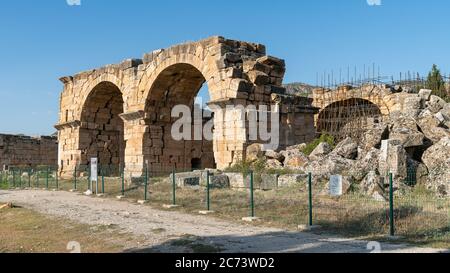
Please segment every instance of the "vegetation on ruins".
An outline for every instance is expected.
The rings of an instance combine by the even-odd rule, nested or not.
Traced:
[[[320,137],[307,144],[301,151],[303,153],[308,156],[316,149],[319,144],[323,143],[327,143],[332,147],[334,148],[335,146],[335,140],[333,136],[326,134],[322,134]]]
[[[426,88],[432,90],[434,95],[436,95],[442,98],[448,102],[450,102],[450,95],[443,77],[440,70],[436,64],[433,64],[432,68],[428,75],[426,82]]]

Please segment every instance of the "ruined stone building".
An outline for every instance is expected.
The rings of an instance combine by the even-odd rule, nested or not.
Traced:
[[[308,141],[315,137],[314,119],[317,109],[311,106],[312,100],[287,96],[282,85],[286,65],[283,60],[266,55],[265,45],[226,39],[222,37],[212,37],[201,41],[182,44],[145,54],[143,59],[128,59],[119,64],[111,65],[61,78],[64,88],[60,100],[60,112],[59,121],[57,125],[59,144],[59,167],[62,174],[71,174],[76,165],[87,165],[91,157],[98,157],[101,165],[123,165],[127,171],[134,172],[139,175],[147,161],[151,170],[186,169],[199,166],[225,168],[240,160],[245,160],[246,148],[255,141],[249,139],[249,126],[245,116],[239,109],[225,110],[222,117],[214,116],[214,135],[212,143],[201,141],[175,141],[171,135],[171,125],[176,121],[171,116],[172,107],[182,104],[193,107],[194,100],[201,87],[206,84],[210,94],[210,103],[225,108],[229,106],[269,106],[281,113],[279,130],[281,135],[280,147]]]
[[[19,166],[28,167],[42,165],[53,166],[57,166],[57,153],[58,149],[57,138],[48,136],[37,137],[33,137],[17,135],[6,135],[2,134],[0,137],[0,167],[3,169],[13,166]]]

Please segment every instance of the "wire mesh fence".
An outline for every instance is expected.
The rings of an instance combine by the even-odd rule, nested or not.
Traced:
[[[113,166],[99,166],[97,175],[91,175],[89,166],[78,166],[72,175],[58,176],[57,167],[42,166],[34,168],[11,168],[7,171],[0,172],[0,189],[21,189],[30,188],[84,192],[133,201],[143,201],[149,205],[170,208],[176,208],[189,213],[202,211],[206,214],[212,212],[218,217],[231,220],[240,220],[244,217],[259,217],[265,225],[294,229],[300,226],[320,225],[321,230],[349,236],[366,237],[388,235],[398,235],[415,242],[437,242],[449,246],[450,242],[450,200],[446,198],[439,198],[425,190],[395,191],[386,190],[393,196],[387,196],[382,201],[354,192],[338,196],[331,196],[328,182],[315,180],[313,174],[291,173],[221,172],[214,170],[150,170],[145,168]],[[400,182],[407,187],[417,184],[414,171],[410,171],[406,179],[402,181],[391,181],[391,187],[394,182]]]

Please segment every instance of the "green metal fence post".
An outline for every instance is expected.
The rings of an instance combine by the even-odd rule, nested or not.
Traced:
[[[206,184],[207,194],[207,211],[210,211],[210,174],[208,170],[206,173],[207,178],[206,181],[207,186]]]
[[[390,236],[395,236],[395,232],[394,213],[394,203],[393,184],[393,175],[391,172],[389,175],[390,183],[390,187],[389,185],[390,191],[389,195],[390,201]]]
[[[313,205],[312,188],[312,173],[309,173],[308,176],[308,182],[309,200],[309,225],[310,227],[313,226]]]
[[[121,170],[121,176],[122,180],[121,178],[122,186],[122,196],[125,196],[125,170],[124,172],[125,167],[122,167]]]
[[[13,184],[13,188],[17,187],[16,186],[15,175],[15,170],[14,169],[12,170],[13,174],[13,182],[12,180]]]
[[[59,183],[58,170],[56,170],[55,173],[55,178],[56,186],[56,190],[59,190]]]
[[[19,169],[19,188],[22,188],[22,171],[23,170]]]
[[[176,174],[175,167],[172,172],[172,198],[173,204],[175,207],[176,203]]]
[[[77,168],[75,165],[74,174],[74,190],[77,190]]]
[[[94,189],[91,189],[91,168],[89,163],[88,165],[88,190],[92,190],[91,191]]]
[[[19,169],[19,188],[22,188],[22,178],[23,170],[21,169]]]
[[[251,213],[251,217],[254,218],[255,216],[254,198],[254,172],[252,171],[250,171],[250,197]]]
[[[49,169],[47,166],[46,171],[46,189],[49,189]]]
[[[38,189],[40,185],[38,184],[40,184],[39,177],[39,170],[36,170],[36,186]]]
[[[102,194],[105,194],[105,179],[104,170],[102,167],[101,171],[102,181]]]
[[[30,169],[28,173],[28,188],[31,188],[31,177],[32,169]]]
[[[148,163],[146,163],[145,173],[144,190],[144,200],[147,201],[148,199]]]

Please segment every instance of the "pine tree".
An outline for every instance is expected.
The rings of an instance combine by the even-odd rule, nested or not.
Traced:
[[[434,64],[428,76],[426,83],[426,88],[430,89],[432,90],[434,95],[436,95],[440,97],[448,102],[450,102],[450,94],[449,90],[447,90],[448,87],[445,82],[444,78],[441,73],[437,66],[437,65]]]
[[[427,88],[432,90],[434,94],[440,95],[445,94],[445,83],[440,71],[435,63],[432,68],[432,69],[428,75],[428,77],[426,83]]]

